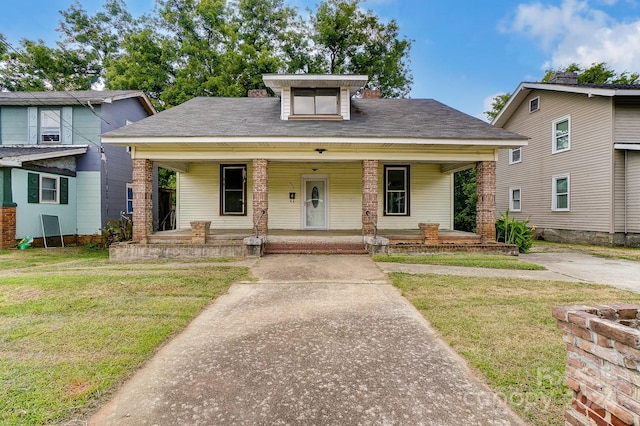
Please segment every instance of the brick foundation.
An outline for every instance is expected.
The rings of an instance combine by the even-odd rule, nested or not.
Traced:
[[[495,161],[484,161],[477,163],[476,168],[477,195],[476,216],[476,232],[481,238],[481,243],[496,242],[496,237],[495,223],[496,221],[496,165]]]
[[[640,329],[640,306],[624,304],[605,306],[585,306],[557,307],[553,309],[553,315],[557,320],[558,327],[562,330],[567,349],[566,380],[567,386],[573,390],[573,398],[571,406],[565,413],[565,425],[578,426],[619,426],[640,424]]]
[[[253,223],[255,224],[263,210],[266,211],[258,225],[258,230],[259,235],[266,235],[268,231],[268,160],[264,159],[253,159]]]
[[[16,243],[16,207],[0,207],[0,249],[6,249],[15,247]]]
[[[378,218],[378,160],[363,160],[362,169],[362,231],[363,235],[374,235],[374,225],[366,214],[368,210],[377,224]]]
[[[153,230],[153,201],[152,199],[153,189],[152,185],[153,181],[153,168],[151,160],[141,159],[133,159],[133,212],[132,216],[133,222],[133,241],[138,242],[146,242],[148,236],[152,234]]]

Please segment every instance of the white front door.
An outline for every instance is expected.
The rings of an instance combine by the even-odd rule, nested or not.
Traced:
[[[303,178],[304,199],[303,208],[303,225],[304,229],[327,229],[327,179],[314,177],[312,178]]]

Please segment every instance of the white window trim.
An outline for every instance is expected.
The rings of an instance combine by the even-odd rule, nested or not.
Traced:
[[[517,148],[509,149],[509,164],[516,164],[522,162],[522,147]],[[518,151],[520,152],[520,156],[518,160],[516,161],[513,160],[513,155],[514,151]]]
[[[529,100],[529,112],[532,113],[540,110],[540,97],[538,96]],[[532,105],[534,101],[536,101],[537,99],[537,107],[536,109],[532,109]]]
[[[38,140],[38,144],[61,144],[63,139],[62,118],[62,110],[57,108],[43,108],[39,110]],[[44,116],[48,113],[56,113],[58,118],[57,132],[51,133],[46,132],[56,129],[53,127],[44,127]],[[46,141],[43,139],[45,135],[55,135],[57,133],[58,141]]]
[[[511,187],[513,188],[509,188],[509,210],[515,212],[521,212],[522,208],[522,192],[521,187]],[[520,197],[519,199],[520,207],[516,209],[514,206],[514,199],[513,194],[515,190],[519,191]]]
[[[566,116],[555,120],[552,123],[552,154],[554,154],[567,151],[571,149],[571,121],[570,116]],[[556,147],[557,138],[556,137],[556,125],[564,121],[567,121],[568,132],[567,143],[567,148],[558,150]]]
[[[60,177],[55,175],[39,174],[39,203],[44,204],[60,204]],[[43,200],[42,196],[44,187],[43,184],[43,178],[55,180],[56,184],[55,194],[57,198],[54,200]]]
[[[571,204],[570,200],[571,200],[570,174],[566,174],[564,175],[558,175],[552,177],[552,211],[570,211]],[[567,178],[567,208],[557,208],[557,180],[562,179]]]
[[[126,202],[126,213],[129,214],[133,213],[133,184],[131,183],[126,183],[126,196],[125,194]],[[129,196],[129,190],[131,190],[132,197],[130,199]],[[131,209],[129,209],[129,201],[131,201]]]

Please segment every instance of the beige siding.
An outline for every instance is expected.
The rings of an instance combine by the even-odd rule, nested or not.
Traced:
[[[410,216],[384,216],[384,194],[383,190],[384,164],[380,162],[379,175],[379,196],[378,225],[380,229],[417,229],[419,223],[426,222],[440,223],[440,229],[452,229],[452,186],[453,174],[440,174],[440,166],[436,164],[410,164]]]
[[[521,187],[522,211],[512,216],[522,219],[529,217],[532,224],[551,228],[610,232],[613,227],[613,191],[612,102],[610,98],[596,97],[590,98],[584,95],[543,91],[533,91],[504,126],[504,128],[530,137],[528,146],[522,148],[522,163],[508,165],[508,150],[500,150],[497,168],[497,213],[507,210],[509,187]],[[570,176],[570,212],[555,212],[551,210],[552,196],[552,177],[565,174]],[[566,116],[570,116],[570,150],[552,155],[552,122]],[[528,113],[529,100],[536,96],[540,96],[540,111]]]
[[[282,102],[281,103],[281,119],[286,121],[291,114],[291,89],[287,87],[282,89],[281,98]]]
[[[640,106],[639,101],[635,98],[634,103],[629,104],[621,100],[616,101],[615,122],[614,142],[619,143],[629,142],[636,143],[640,143]]]
[[[627,232],[634,233],[640,232],[640,152],[634,151],[629,151],[627,161],[628,170],[626,174],[627,183],[626,188],[626,210]],[[625,232],[625,188],[624,181],[625,177],[624,166],[624,152],[620,151],[616,153],[616,181],[620,189],[616,191],[616,204],[617,208],[616,221],[616,232]]]
[[[210,163],[208,164],[191,164],[188,173],[180,173],[178,177],[177,188],[178,197],[177,210],[178,228],[190,228],[190,221],[202,220],[211,221],[211,227],[219,229],[252,229],[252,172],[250,164],[247,165],[247,216],[220,216],[220,198],[219,194],[220,176],[219,163]]]
[[[340,114],[344,120],[350,120],[350,97],[348,88],[344,87],[340,89]]]

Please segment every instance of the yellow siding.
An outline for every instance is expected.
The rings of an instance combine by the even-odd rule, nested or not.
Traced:
[[[247,163],[247,216],[220,216],[219,178],[220,174],[219,163],[210,163],[206,164],[192,164],[187,173],[180,173],[177,183],[178,187],[177,191],[178,195],[177,210],[178,228],[190,228],[190,221],[211,221],[212,229],[252,229],[252,174],[251,165]]]
[[[452,222],[452,184],[453,174],[440,174],[440,165],[434,164],[410,164],[410,216],[384,216],[384,164],[381,163],[379,169],[379,180],[378,185],[379,189],[378,200],[379,204],[378,215],[378,225],[380,229],[417,229],[420,222],[434,222],[440,224],[440,229],[453,229]]]
[[[271,162],[268,169],[269,177],[269,229],[302,229],[302,182],[303,176],[326,176],[328,185],[328,216],[330,229],[361,229],[362,177],[361,163],[283,163]],[[296,192],[296,198],[294,202],[289,201],[289,192]]]

